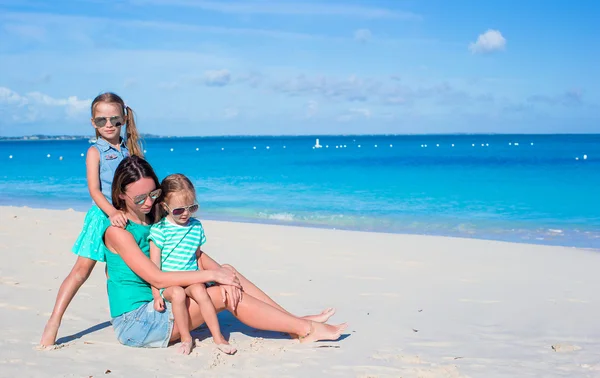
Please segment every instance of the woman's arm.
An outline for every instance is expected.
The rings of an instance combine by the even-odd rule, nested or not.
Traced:
[[[119,254],[124,261],[128,266],[133,271],[145,281],[157,288],[165,288],[171,286],[188,286],[197,283],[203,283],[213,281],[226,285],[231,285],[236,287],[240,287],[240,283],[234,272],[228,269],[223,268],[211,270],[205,270],[190,272],[162,272],[140,249],[132,235],[128,231],[115,227],[109,227],[105,234],[105,244],[110,251]]]

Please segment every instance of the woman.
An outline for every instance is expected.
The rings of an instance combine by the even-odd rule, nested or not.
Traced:
[[[158,178],[149,164],[138,156],[132,156],[123,160],[115,172],[112,188],[113,206],[125,213],[128,223],[126,228],[109,227],[104,234],[108,280],[107,285],[112,322],[119,341],[126,345],[140,347],[166,347],[169,343],[179,339],[181,333],[174,324],[170,306],[163,312],[154,311],[151,287],[164,288],[171,286],[187,286],[197,283],[215,282],[219,285],[208,288],[209,295],[217,311],[226,309],[245,324],[257,329],[284,332],[297,336],[301,342],[324,340],[337,340],[347,325],[329,325],[324,323],[335,313],[331,308],[318,315],[297,317],[286,311],[231,266],[219,264],[213,261],[207,270],[188,272],[163,272],[150,260],[148,238],[150,225],[155,221],[155,201],[160,194]],[[188,299],[187,305],[190,316],[190,329],[195,329],[204,322],[197,304]]]

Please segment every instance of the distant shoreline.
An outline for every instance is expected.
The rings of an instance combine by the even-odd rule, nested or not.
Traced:
[[[455,133],[439,134],[434,133],[430,134],[338,134],[290,135],[229,135],[189,136],[167,136],[151,134],[142,134],[141,137],[147,139],[195,139],[199,138],[208,139],[235,139],[258,138],[316,138],[339,137],[396,137],[403,136],[408,137],[431,136],[497,136],[499,135],[506,136],[571,136],[600,135],[600,133],[575,133],[541,134],[485,133]],[[43,135],[16,136],[9,137],[7,136],[0,136],[0,142],[7,141],[66,141],[85,140],[96,139],[92,136],[74,135]]]

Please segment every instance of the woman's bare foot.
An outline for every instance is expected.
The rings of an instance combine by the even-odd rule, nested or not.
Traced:
[[[60,325],[60,321],[57,322],[51,319],[49,319],[45,327],[41,338],[40,345],[42,348],[49,347],[55,344],[57,335]]]
[[[191,352],[193,347],[193,343],[192,340],[188,340],[190,341],[181,341],[178,351],[179,353],[185,355],[189,355]]]
[[[310,331],[303,336],[299,338],[301,343],[306,343],[324,340],[329,340],[333,341],[339,339],[342,333],[347,327],[347,322],[339,325],[331,325],[320,323],[314,322],[310,322]]]
[[[303,316],[302,319],[304,319],[320,323],[325,323],[335,314],[336,310],[335,308],[327,308],[319,314],[317,315],[313,315]]]

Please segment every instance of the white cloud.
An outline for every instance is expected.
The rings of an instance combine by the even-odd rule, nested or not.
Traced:
[[[364,43],[367,42],[371,39],[372,35],[371,31],[368,29],[359,29],[354,32],[354,38],[356,41]]]
[[[314,100],[309,100],[306,105],[306,110],[305,117],[308,118],[313,118],[318,112],[319,108],[319,104]]]
[[[489,29],[484,34],[480,34],[476,42],[469,44],[469,50],[473,53],[491,53],[491,52],[504,50],[506,45],[506,39],[502,35],[500,31],[496,30]]]
[[[209,70],[204,73],[204,83],[208,86],[224,86],[230,83],[231,79],[231,75],[229,71],[225,69],[219,70]]]
[[[46,114],[51,115],[51,109],[54,108],[61,110],[69,117],[77,117],[88,112],[92,99],[80,99],[76,96],[70,96],[66,98],[55,98],[40,92],[32,92],[22,95],[6,87],[0,87],[0,106],[7,107],[6,113],[13,113],[13,120],[31,121],[37,119],[39,114]]]

